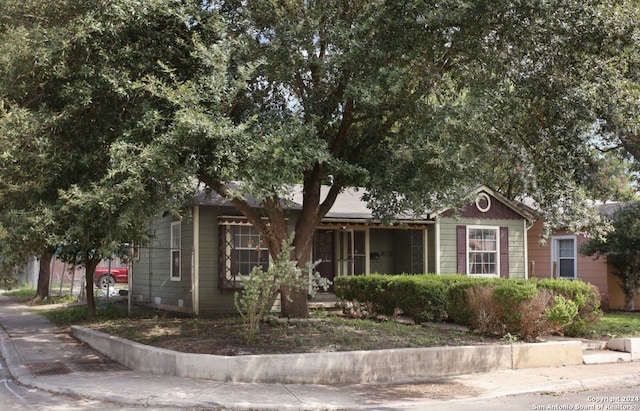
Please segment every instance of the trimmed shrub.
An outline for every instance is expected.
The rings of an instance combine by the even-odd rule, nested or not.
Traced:
[[[600,301],[598,289],[594,285],[578,280],[556,279],[544,279],[540,280],[531,280],[540,288],[548,289],[567,300],[571,301],[576,305],[578,312],[571,323],[565,326],[563,330],[564,334],[570,336],[577,336],[585,334],[591,325],[599,321],[602,315],[600,307]]]
[[[483,278],[476,278],[460,275],[442,276],[447,285],[447,314],[449,320],[461,325],[472,325],[473,317],[474,314],[470,306],[468,299],[468,291],[477,286],[489,285],[495,282],[497,279]]]
[[[334,291],[339,298],[353,303],[356,314],[364,316],[372,316],[378,314],[393,316],[400,311],[405,315],[409,316],[417,322],[430,321],[441,321],[447,318],[447,298],[446,285],[440,277],[432,274],[416,275],[390,275],[372,274],[370,275],[348,276],[336,277],[334,283]]]
[[[338,298],[352,303],[356,315],[363,316],[373,316],[381,310],[381,305],[378,296],[384,294],[383,282],[388,281],[388,277],[380,274],[373,274],[369,275],[347,276],[339,276],[334,278],[334,292]]]
[[[436,275],[420,275],[418,276],[408,276],[396,277],[389,287],[394,290],[394,294],[400,298],[396,300],[396,307],[416,322],[421,322],[430,321],[439,322],[447,319],[447,312],[446,285]]]
[[[533,298],[537,292],[536,284],[522,280],[502,280],[494,283],[493,297],[497,304],[502,307],[502,314],[501,321],[506,332],[516,334],[520,332],[522,310],[521,307],[525,302]],[[539,312],[541,316],[542,310]]]
[[[373,316],[377,314],[394,315],[400,312],[412,318],[417,322],[432,321],[453,321],[459,324],[472,326],[479,331],[502,335],[506,333],[517,335],[526,340],[534,340],[539,334],[562,333],[573,336],[582,334],[601,316],[597,289],[591,285],[580,281],[558,280],[520,280],[496,278],[475,278],[458,275],[391,275],[373,274],[368,275],[337,277],[334,282],[335,293],[341,299],[352,302],[356,315]]]

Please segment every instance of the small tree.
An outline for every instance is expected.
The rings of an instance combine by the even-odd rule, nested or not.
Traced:
[[[268,308],[272,305],[282,286],[289,287],[293,290],[313,294],[321,287],[326,290],[330,282],[325,278],[321,278],[314,270],[315,264],[308,264],[304,271],[298,267],[297,261],[291,259],[294,249],[292,245],[293,236],[287,241],[283,242],[281,250],[276,259],[266,272],[259,266],[255,267],[243,282],[243,290],[241,294],[236,291],[234,298],[236,308],[244,320],[245,326],[245,342],[250,345],[253,341],[259,329],[259,324]],[[303,274],[306,273],[314,273],[309,276]]]
[[[625,308],[633,311],[635,298],[640,286],[640,208],[636,202],[621,208],[612,215],[613,229],[603,238],[592,239],[582,246],[581,253],[590,256],[606,256],[607,261],[614,269],[613,274],[621,279],[621,287],[625,296]]]

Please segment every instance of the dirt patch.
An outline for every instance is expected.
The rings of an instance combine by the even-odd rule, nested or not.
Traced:
[[[231,356],[236,355],[302,353],[387,349],[396,348],[501,344],[506,342],[498,338],[489,337],[458,329],[431,326],[403,324],[391,320],[385,321],[366,320],[338,317],[296,322],[266,322],[261,324],[258,335],[252,344],[246,344],[244,337],[245,326],[239,318],[176,318],[167,315],[141,319],[126,319],[97,322],[83,325],[93,329],[151,346],[189,353],[211,354]]]

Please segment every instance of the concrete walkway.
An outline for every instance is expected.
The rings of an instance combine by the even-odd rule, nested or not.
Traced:
[[[634,362],[531,368],[437,378],[406,384],[354,384],[332,385],[239,383],[156,375],[132,370],[102,356],[87,346],[70,337],[67,331],[56,326],[27,307],[0,295],[0,349],[9,370],[18,382],[24,385],[57,393],[120,402],[123,406],[134,405],[154,408],[169,407],[181,409],[319,410],[388,410],[445,409],[452,403],[533,392],[556,392],[640,386],[640,367]]]

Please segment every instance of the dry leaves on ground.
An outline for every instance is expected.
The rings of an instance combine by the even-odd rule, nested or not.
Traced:
[[[239,318],[180,318],[168,316],[158,316],[148,319],[123,319],[93,323],[87,326],[93,329],[148,345],[182,352],[224,355],[273,354],[366,350],[418,347],[451,346],[505,343],[498,338],[489,337],[447,327],[403,324],[394,321],[382,321],[335,317],[286,322],[273,321],[262,323],[256,340],[250,345],[244,344],[244,325]]]

